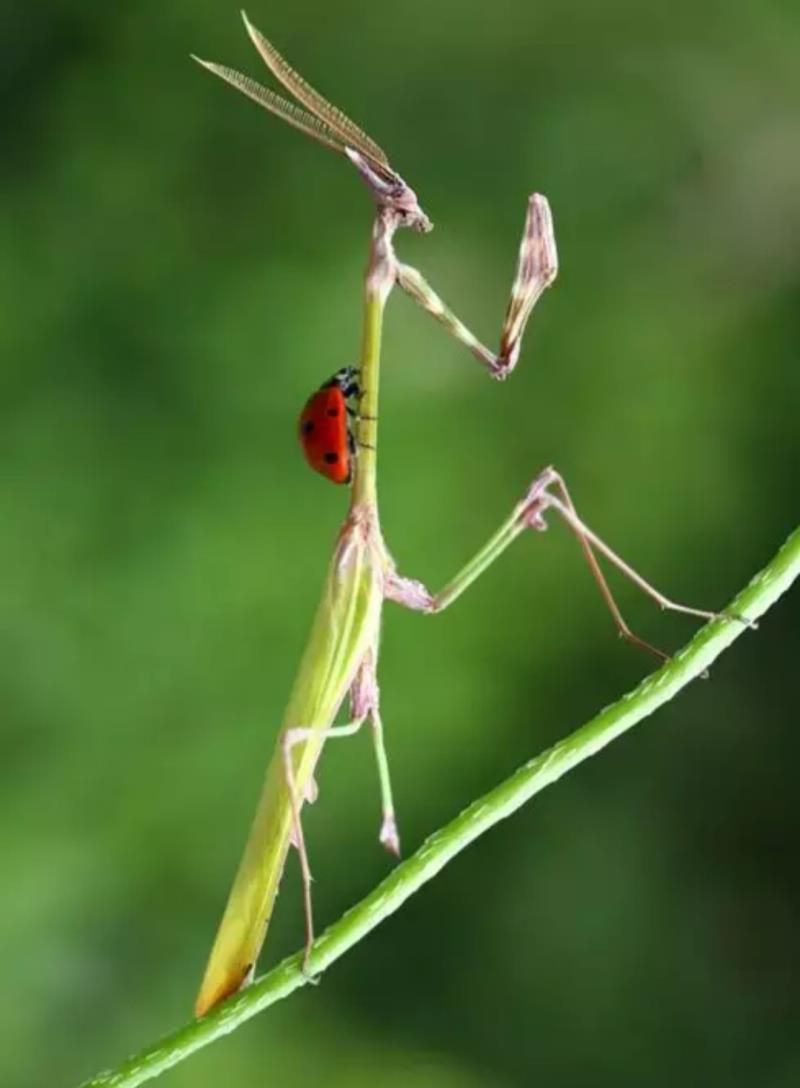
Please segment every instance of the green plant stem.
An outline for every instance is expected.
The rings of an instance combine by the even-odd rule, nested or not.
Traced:
[[[685,648],[631,692],[528,763],[438,831],[364,899],[324,932],[314,945],[314,968],[321,973],[396,910],[470,843],[545,788],[658,709],[706,671],[722,652],[747,630],[742,624],[715,620],[702,628]],[[288,958],[241,993],[218,1006],[204,1018],[190,1023],[124,1061],[117,1069],[105,1072],[86,1082],[81,1088],[132,1088],[164,1072],[310,981],[301,971],[302,953]],[[767,611],[800,575],[800,528],[793,533],[773,559],[729,605],[729,611],[754,620]]]

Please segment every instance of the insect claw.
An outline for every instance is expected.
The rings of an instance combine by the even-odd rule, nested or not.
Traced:
[[[393,813],[387,813],[384,818],[379,837],[380,843],[391,853],[396,857],[400,858],[400,844],[399,835],[395,818]]]
[[[316,779],[312,776],[308,781],[305,788],[305,801],[310,804],[314,804],[318,798],[319,792],[319,788]]]
[[[746,617],[738,613],[725,611],[727,612],[720,613],[721,617],[733,622],[738,622],[754,631],[759,629],[758,621]]]
[[[322,976],[318,973],[313,972],[310,967],[310,962],[311,949],[306,949],[303,955],[300,967],[301,972],[307,983],[315,986],[319,985]]]
[[[548,525],[544,517],[543,510],[535,508],[527,514],[526,519],[527,526],[533,530],[539,532],[544,532],[548,530]]]

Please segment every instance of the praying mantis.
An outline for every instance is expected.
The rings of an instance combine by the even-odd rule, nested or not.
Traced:
[[[360,380],[363,396],[356,425],[357,448],[349,509],[337,539],[311,632],[293,687],[245,850],[214,942],[195,1008],[200,1017],[250,981],[265,937],[290,847],[296,847],[302,872],[306,936],[303,968],[314,975],[314,933],[310,867],[301,818],[302,805],[316,799],[315,769],[326,740],[354,735],[368,722],[373,736],[382,805],[380,843],[397,856],[400,848],[381,714],[377,669],[382,609],[387,600],[430,615],[448,608],[523,532],[546,530],[546,513],[557,514],[574,534],[621,637],[662,659],[667,656],[634,633],[626,624],[598,562],[601,555],[662,608],[699,618],[743,622],[742,617],[690,607],[667,598],[632,568],[585,524],[577,512],[563,477],[551,466],[538,473],[506,520],[467,564],[437,593],[400,574],[383,540],[378,513],[376,482],[379,379],[383,312],[391,291],[397,285],[465,346],[494,379],[505,380],[516,367],[526,326],[536,302],[557,277],[558,263],[550,206],[542,194],[529,197],[516,271],[496,353],[485,347],[439,297],[419,271],[397,258],[393,244],[395,233],[403,226],[425,234],[433,228],[411,187],[396,173],[383,149],[356,124],[309,85],[242,13],[246,31],[268,69],[296,100],[297,105],[233,69],[195,57],[198,63],[320,144],[348,159],[366,184],[376,207],[364,284]],[[334,725],[341,707],[349,697],[350,721]]]

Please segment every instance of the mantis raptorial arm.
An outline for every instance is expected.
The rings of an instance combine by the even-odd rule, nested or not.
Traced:
[[[564,480],[552,467],[541,472],[510,516],[477,554],[439,593],[432,595],[421,582],[401,577],[392,568],[384,587],[386,596],[413,609],[428,612],[441,611],[458,598],[487,567],[526,529],[546,530],[544,515],[549,509],[559,514],[577,537],[587,562],[621,637],[664,660],[668,655],[635,634],[625,621],[599,565],[596,553],[602,554],[614,566],[662,608],[707,619],[724,618],[718,613],[692,608],[670,600],[643,578],[589,529],[577,514]],[[444,303],[415,268],[396,262],[396,282],[484,364],[494,378],[505,378],[516,365],[527,321],[535,304],[557,275],[558,263],[551,213],[546,197],[534,193],[529,199],[516,273],[501,333],[500,351],[496,354],[485,347]]]
[[[545,289],[555,280],[558,270],[558,260],[551,213],[547,198],[534,193],[529,199],[516,273],[502,329],[499,352],[495,354],[482,344],[446,305],[415,268],[397,261],[396,267],[397,283],[420,305],[445,326],[452,335],[467,347],[495,378],[504,379],[516,365],[526,324],[533,308]]]
[[[686,606],[668,598],[642,577],[586,525],[577,514],[564,480],[554,468],[548,467],[537,476],[509,517],[476,555],[437,594],[431,594],[421,582],[401,577],[393,569],[384,584],[385,597],[414,610],[430,613],[441,612],[456,600],[509,546],[525,529],[546,530],[545,514],[552,510],[560,516],[576,536],[621,637],[664,660],[669,656],[632,632],[623,617],[597,561],[595,551],[601,554],[627,578],[662,608],[708,620],[724,619],[750,623],[740,617]]]

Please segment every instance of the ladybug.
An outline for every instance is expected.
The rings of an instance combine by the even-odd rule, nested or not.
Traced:
[[[345,485],[351,481],[353,459],[356,452],[356,443],[350,419],[357,418],[357,411],[348,401],[358,400],[362,395],[358,379],[359,371],[357,367],[348,366],[339,370],[310,397],[302,410],[299,421],[299,437],[306,459],[311,467],[332,482]]]

